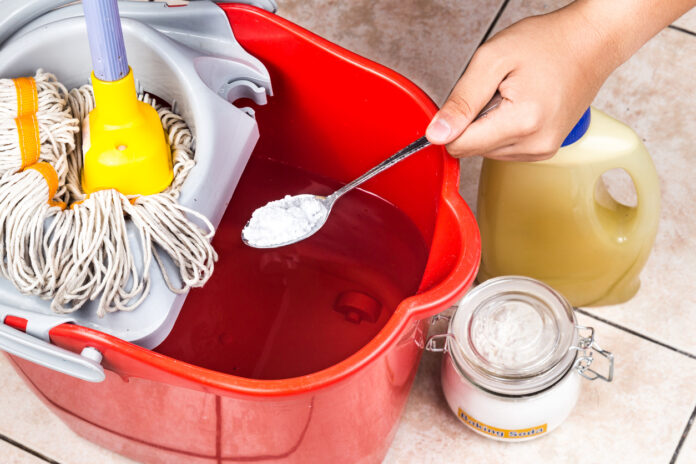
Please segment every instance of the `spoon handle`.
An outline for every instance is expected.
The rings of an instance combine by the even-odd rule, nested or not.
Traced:
[[[425,137],[421,137],[382,162],[351,182],[342,187],[329,196],[332,200],[336,200],[349,191],[380,173],[398,163],[404,159],[426,147],[432,145]],[[502,100],[501,94],[497,91],[493,97],[477,116],[474,120],[477,120],[498,106]]]
[[[334,199],[337,199],[349,191],[378,174],[391,167],[416,152],[432,144],[425,137],[421,137],[368,171],[364,174],[356,179],[340,188],[331,195]]]

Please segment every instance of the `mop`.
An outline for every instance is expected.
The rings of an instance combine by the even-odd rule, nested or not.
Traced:
[[[98,298],[97,314],[101,316],[114,311],[131,311],[138,307],[148,294],[150,269],[154,258],[170,290],[179,294],[203,285],[211,276],[217,256],[210,243],[214,232],[212,225],[203,215],[178,204],[177,199],[188,174],[195,165],[193,136],[180,116],[145,93],[141,93],[132,108],[147,108],[156,119],[162,139],[143,143],[145,147],[165,146],[166,171],[158,180],[157,191],[144,195],[98,185],[98,189],[85,189],[87,173],[84,164],[92,158],[99,126],[79,135],[79,125],[91,126],[96,120],[94,89],[104,84],[93,76],[94,87],[87,86],[67,92],[52,76],[39,71],[34,78],[13,79],[14,93],[9,90],[10,84],[3,79],[0,106],[0,133],[0,257],[0,274],[11,281],[20,292],[51,300],[51,309],[58,313],[69,313]],[[85,14],[89,16],[88,6],[110,7],[110,16],[101,11],[102,19],[109,16],[112,25],[119,24],[115,2],[85,1]],[[167,276],[161,253],[166,253],[178,269],[178,275]],[[128,222],[135,227],[139,252],[135,254],[128,237]],[[125,63],[135,99],[135,89],[124,51],[121,64]],[[146,136],[158,132],[147,126]],[[125,149],[116,145],[116,156]],[[162,177],[170,177],[166,185],[162,185]],[[151,173],[144,173],[146,180],[152,178]],[[92,177],[100,182],[105,176]],[[102,108],[98,97],[96,108]]]

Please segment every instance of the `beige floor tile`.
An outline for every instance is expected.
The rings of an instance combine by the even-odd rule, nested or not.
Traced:
[[[5,441],[0,440],[0,459],[3,464],[45,464],[45,461]]]
[[[357,0],[351,1],[325,0],[279,0],[278,14],[352,51],[392,68],[410,79],[427,92],[437,103],[441,103],[447,95],[502,4],[502,0],[427,0]]]
[[[692,9],[676,21],[675,20],[674,25],[688,30],[696,33],[696,8],[692,8]]]
[[[579,320],[581,324],[594,326],[602,346],[616,354],[615,381],[609,384],[601,381],[585,382],[577,408],[561,427],[547,436],[529,442],[509,444],[496,442],[470,432],[449,410],[442,395],[439,376],[440,356],[427,353],[422,363],[401,424],[385,463],[421,463],[462,462],[490,463],[513,462],[517,464],[540,463],[669,463],[696,400],[696,360],[604,324],[592,318],[580,315]]]
[[[696,424],[692,424],[691,428],[681,449],[677,457],[676,464],[691,464],[696,462]]]
[[[132,461],[95,445],[76,435],[55,416],[33,393],[20,378],[10,364],[5,355],[0,354],[0,433],[52,459],[65,464],[132,464]],[[5,464],[4,460],[0,458],[0,462]]]
[[[511,0],[497,22],[493,30],[493,34],[503,29],[520,20],[530,16],[537,15],[546,14],[561,8],[566,5],[572,3],[573,0]]]

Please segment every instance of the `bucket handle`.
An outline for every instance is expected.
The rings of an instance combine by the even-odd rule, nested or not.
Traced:
[[[105,378],[104,368],[100,365],[102,357],[101,353],[92,347],[85,347],[80,355],[52,344],[48,335],[51,328],[74,320],[71,318],[38,314],[7,307],[0,305],[0,349],[20,358],[79,379],[95,383],[102,382]],[[14,328],[4,322],[7,316],[27,319],[26,333]]]

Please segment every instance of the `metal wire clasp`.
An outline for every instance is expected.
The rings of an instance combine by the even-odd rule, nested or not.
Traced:
[[[602,349],[595,341],[595,337],[594,328],[576,325],[580,339],[577,346],[571,346],[569,350],[578,350],[578,356],[575,362],[574,367],[580,375],[589,380],[601,379],[608,382],[613,381],[614,371],[614,357],[612,353]],[[606,376],[599,373],[590,367],[594,360],[593,355],[595,352],[608,359],[609,364],[608,373]],[[587,331],[586,336],[582,335],[581,331]]]
[[[449,338],[453,336],[449,333],[442,333],[444,334],[439,334],[429,337],[426,343],[425,348],[427,351],[439,353],[448,351]]]
[[[427,340],[425,346],[425,350],[438,353],[445,352],[448,350],[448,339],[450,336],[454,337],[449,333],[443,333],[430,336]],[[430,324],[432,325],[442,320],[449,322],[452,317],[445,315],[441,314],[437,314],[431,317]]]

